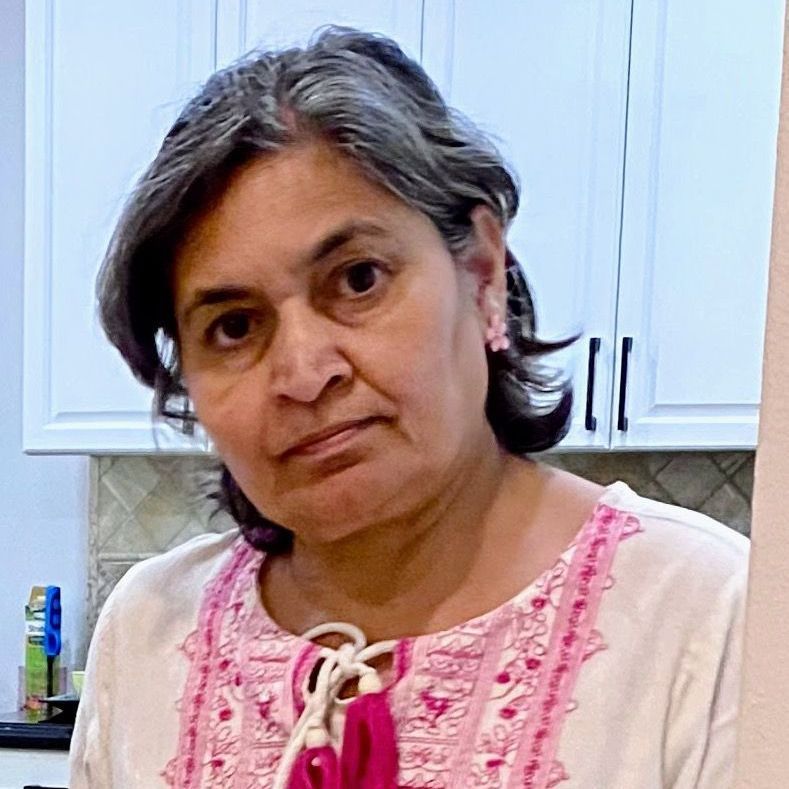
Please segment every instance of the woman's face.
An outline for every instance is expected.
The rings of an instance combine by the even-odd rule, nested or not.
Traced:
[[[484,288],[491,255],[471,254],[468,265],[456,265],[430,220],[364,177],[352,162],[325,145],[310,144],[256,160],[237,172],[220,198],[194,222],[177,255],[173,273],[174,300],[185,381],[199,419],[242,490],[264,515],[294,531],[305,541],[326,542],[340,539],[375,522],[404,516],[425,505],[478,459],[482,447],[490,447],[490,430],[483,413],[488,379],[484,345]],[[345,425],[347,429],[316,444],[310,437]],[[493,248],[503,264],[503,247],[494,240],[484,248]]]

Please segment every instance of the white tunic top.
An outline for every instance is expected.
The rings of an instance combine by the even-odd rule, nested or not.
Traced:
[[[399,787],[559,787],[563,789],[726,789],[732,782],[749,543],[745,537],[701,513],[640,497],[621,480],[608,486],[585,524],[554,565],[511,600],[484,615],[444,632],[399,640],[394,646],[392,675],[383,693],[395,725]],[[262,609],[257,580],[262,554],[252,550],[235,529],[223,535],[208,534],[133,567],[114,589],[100,616],[89,653],[86,678],[71,749],[71,789],[154,789],[158,787],[272,787],[305,702],[307,680],[320,656],[315,644],[282,630]],[[344,708],[330,705],[327,724],[334,747],[342,755]]]

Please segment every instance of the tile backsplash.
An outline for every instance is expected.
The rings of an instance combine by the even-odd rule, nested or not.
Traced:
[[[112,588],[131,565],[142,559],[164,551],[206,531],[225,531],[234,525],[225,514],[214,515],[216,504],[205,496],[213,484],[215,462],[208,458],[175,456],[103,456],[91,460],[91,513],[88,579],[88,633],[92,631],[98,611]],[[754,452],[545,453],[534,457],[605,485],[620,478],[641,495],[698,510],[747,535],[750,529]]]

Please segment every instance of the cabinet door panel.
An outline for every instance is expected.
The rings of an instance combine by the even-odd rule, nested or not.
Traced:
[[[413,57],[420,57],[422,0],[294,0],[284,3],[273,0],[230,0],[219,4],[217,22],[218,33],[217,48],[219,66],[256,47],[275,48],[305,43],[317,27],[331,23],[351,26],[391,36]]]
[[[449,102],[497,137],[501,149],[520,177],[523,189],[521,208],[509,233],[510,246],[522,265],[535,294],[538,336],[554,340],[580,330],[585,334],[573,348],[544,359],[547,364],[569,370],[575,385],[575,402],[571,432],[560,445],[563,449],[608,446],[613,350],[629,42],[630,0],[567,0],[561,3],[515,0],[497,3],[495,14],[486,0],[432,1],[426,4],[422,61]],[[590,337],[601,337],[594,391],[593,415],[597,417],[597,429],[587,430],[584,423],[587,386],[587,358]]]
[[[101,332],[96,315],[94,279],[123,201],[134,181],[153,156],[184,100],[214,68],[213,17],[209,4],[194,0],[143,0],[133,3],[106,3],[95,0],[56,3],[52,0],[27,4],[26,107],[25,399],[24,444],[27,451],[85,452],[146,451],[160,447],[169,451],[202,451],[203,436],[185,437],[166,426],[152,427],[150,391],[137,383]]]
[[[617,347],[623,337],[633,337],[626,401],[627,431],[612,428],[612,446],[627,448],[752,448],[756,445],[770,240],[782,48],[783,0],[746,4],[726,0],[669,0],[659,3],[636,0],[634,10]]]

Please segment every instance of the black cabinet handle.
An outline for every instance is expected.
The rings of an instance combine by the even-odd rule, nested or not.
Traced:
[[[595,376],[596,358],[600,349],[601,339],[598,337],[592,337],[589,342],[586,407],[585,422],[585,426],[587,430],[592,431],[596,430],[597,420],[593,415],[593,407]]]
[[[195,430],[193,420],[189,418],[191,402],[189,398],[186,398],[183,405],[182,433],[189,436],[194,436]]]
[[[618,429],[625,432],[628,428],[628,420],[625,415],[629,357],[632,350],[633,337],[624,337],[622,341],[622,357],[620,375],[619,410],[618,421]]]

